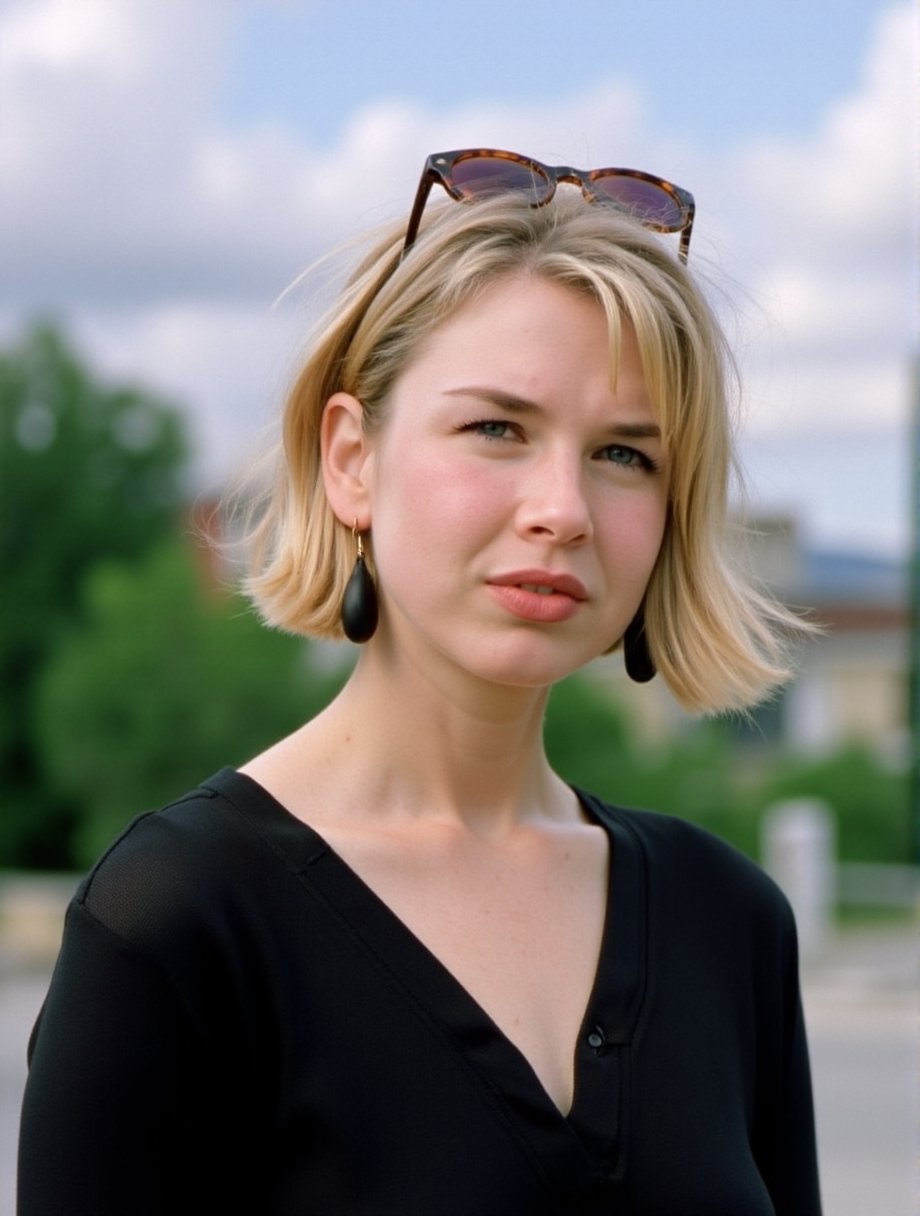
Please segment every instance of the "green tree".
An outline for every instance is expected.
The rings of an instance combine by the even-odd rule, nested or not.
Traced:
[[[833,812],[836,828],[837,856],[843,861],[907,864],[911,861],[911,830],[909,808],[909,776],[906,766],[898,769],[882,763],[867,745],[853,742],[843,746],[831,754],[814,758],[794,756],[779,757],[756,791],[758,814],[774,803],[788,798],[815,797],[826,801]]]
[[[758,823],[742,781],[738,749],[731,746],[731,737],[717,723],[702,720],[676,736],[653,743],[642,739],[610,692],[592,685],[584,676],[574,675],[553,690],[547,713],[545,737],[549,757],[564,778],[616,804],[672,814],[698,824],[755,858],[758,852]]]
[[[625,803],[636,786],[638,757],[635,737],[622,710],[609,693],[594,686],[586,677],[576,674],[556,685],[550,695],[544,726],[544,740],[549,760],[565,780],[612,802]]]
[[[63,639],[41,675],[37,701],[38,738],[45,769],[58,792],[81,808],[72,861],[84,868],[138,811],[157,807],[191,787],[223,765],[238,764],[293,729],[324,706],[342,683],[342,672],[325,673],[310,663],[310,648],[300,639],[265,629],[240,597],[209,589],[188,546],[177,542],[159,549],[134,565],[97,564],[85,586],[84,619]]]
[[[88,568],[101,557],[136,557],[174,529],[185,495],[186,446],[179,412],[142,390],[128,385],[108,386],[95,377],[53,327],[37,326],[16,346],[0,354],[0,562],[4,583],[0,606],[0,785],[3,809],[0,815],[0,865],[52,865],[58,862],[56,841],[66,836],[73,808],[47,788],[30,733],[35,675],[77,612],[78,588]]]
[[[753,755],[750,745],[739,744],[737,723],[706,720],[656,745],[640,739],[623,711],[607,692],[577,674],[558,686],[552,693],[547,714],[546,741],[548,754],[562,777],[617,804],[675,814],[715,833],[755,859],[760,859],[762,819],[772,804],[789,798],[816,797],[828,802],[835,819],[839,860],[902,863],[910,861],[910,826],[907,770],[884,765],[867,745],[849,744],[820,757],[802,756],[791,751],[765,747]]]

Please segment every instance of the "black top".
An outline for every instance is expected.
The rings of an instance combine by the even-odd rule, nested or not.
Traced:
[[[811,1095],[792,915],[780,891],[755,865],[709,834],[668,816],[616,809],[580,794],[586,812],[610,834],[612,866],[601,959],[576,1051],[574,1102],[568,1118],[561,1115],[525,1059],[451,974],[321,838],[246,777],[227,768],[178,803],[136,819],[85,880],[69,909],[61,955],[32,1040],[21,1139],[19,1216],[232,1216],[601,1216],[816,1216],[819,1212]]]

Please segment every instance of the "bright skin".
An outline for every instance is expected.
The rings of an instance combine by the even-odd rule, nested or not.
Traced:
[[[640,602],[661,545],[668,489],[665,454],[647,395],[634,336],[626,326],[616,386],[611,388],[607,321],[599,304],[549,281],[516,277],[500,282],[441,326],[396,383],[384,428],[362,471],[367,487],[365,513],[380,581],[385,632],[399,653],[420,665],[453,668],[492,683],[544,688],[605,651],[621,637]]]
[[[639,606],[661,545],[667,511],[667,458],[647,395],[634,336],[626,326],[616,385],[611,386],[608,326],[598,303],[545,280],[518,276],[499,281],[440,326],[397,379],[380,430],[364,435],[361,402],[339,392],[327,403],[322,433],[326,494],[339,519],[367,531],[380,583],[381,621],[343,692],[321,715],[243,768],[292,813],[311,825],[449,970],[523,1054],[558,1108],[567,1111],[572,1101],[574,1048],[597,970],[609,883],[607,835],[587,819],[573,791],[550,769],[542,747],[542,718],[549,687],[616,643]]]

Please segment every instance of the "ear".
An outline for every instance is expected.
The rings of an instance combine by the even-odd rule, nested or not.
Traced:
[[[338,391],[327,401],[322,417],[320,435],[323,477],[326,495],[334,514],[345,526],[352,527],[356,520],[359,530],[366,530],[370,525],[369,475],[371,464],[371,450],[363,428],[363,407],[357,397]]]

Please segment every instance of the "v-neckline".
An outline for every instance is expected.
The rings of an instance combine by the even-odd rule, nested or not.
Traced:
[[[453,972],[315,828],[298,818],[252,777],[227,767],[207,784],[225,797],[261,831],[274,826],[285,830],[270,840],[277,852],[285,843],[294,849],[282,849],[302,877],[307,878],[334,913],[408,995],[420,1015],[437,1026],[492,1093],[532,1126],[573,1137],[593,1162],[609,1161],[617,1145],[623,1096],[622,1055],[634,1032],[642,1000],[645,968],[641,964],[645,935],[641,852],[627,824],[614,810],[590,795],[572,787],[587,817],[607,832],[609,852],[607,891],[600,952],[590,993],[573,1050],[573,1089],[570,1110],[561,1111],[522,1050],[511,1040]],[[256,820],[246,811],[255,796],[260,813]],[[236,783],[244,783],[243,797],[234,797]]]

